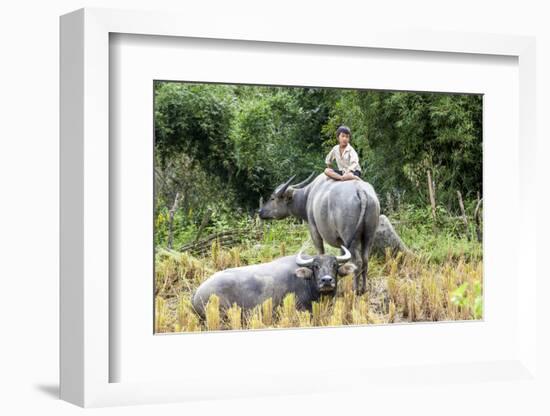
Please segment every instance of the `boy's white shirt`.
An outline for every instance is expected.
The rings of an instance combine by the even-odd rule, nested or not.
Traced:
[[[336,160],[337,165],[339,170],[340,170],[344,173],[351,172],[357,170],[361,170],[359,163],[359,158],[357,153],[353,147],[348,143],[343,152],[340,156],[339,145],[334,146],[331,150],[326,157],[325,162],[329,166],[333,160]]]

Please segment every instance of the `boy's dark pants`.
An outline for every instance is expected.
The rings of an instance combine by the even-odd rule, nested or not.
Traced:
[[[357,170],[351,172],[357,177],[361,177],[361,171]],[[332,168],[333,171],[338,174],[342,176],[343,174],[343,172],[341,170]]]

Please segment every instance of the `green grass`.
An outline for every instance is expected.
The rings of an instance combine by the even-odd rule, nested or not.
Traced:
[[[401,211],[389,216],[390,221],[394,224],[395,229],[407,246],[416,253],[420,253],[426,256],[432,261],[440,263],[446,261],[449,257],[456,258],[463,256],[472,260],[482,260],[482,245],[476,241],[475,231],[470,219],[469,230],[465,231],[462,220],[451,216],[446,211],[439,207],[437,211],[437,220],[434,231],[434,225],[429,208],[422,209],[406,206]]]

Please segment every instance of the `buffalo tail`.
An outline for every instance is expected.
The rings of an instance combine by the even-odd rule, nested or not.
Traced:
[[[362,189],[357,189],[357,195],[359,196],[361,207],[360,214],[353,234],[350,241],[346,242],[346,248],[351,249],[351,246],[357,237],[363,222],[364,222],[365,214],[367,209],[368,201],[365,191]]]

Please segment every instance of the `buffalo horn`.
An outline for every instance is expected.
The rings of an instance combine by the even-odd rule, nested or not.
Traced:
[[[345,254],[336,257],[338,263],[342,263],[346,262],[351,259],[351,254],[348,249],[344,246],[342,244],[341,248],[343,249],[344,253]]]
[[[312,172],[306,179],[302,181],[297,184],[291,185],[291,188],[295,189],[299,189],[307,185],[315,175],[315,172]]]
[[[277,191],[276,194],[277,196],[281,196],[286,190],[290,184],[294,179],[296,175],[292,175],[284,184],[283,183]]]
[[[313,263],[313,258],[309,259],[303,259],[302,256],[302,251],[300,251],[297,256],[296,259],[296,264],[301,267],[307,266]]]

